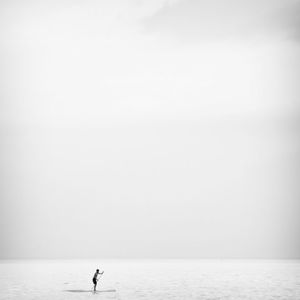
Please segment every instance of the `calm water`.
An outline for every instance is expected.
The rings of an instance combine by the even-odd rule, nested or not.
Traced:
[[[256,261],[226,260],[222,261],[212,260],[169,260],[151,261],[0,261],[0,299],[43,299],[47,300],[64,299],[155,299],[159,300],[174,299],[241,299],[266,300],[270,299],[285,300],[291,299],[296,300],[300,299],[300,261]],[[98,285],[99,292],[95,294],[91,292],[92,288],[91,278],[96,268],[104,269],[105,272]]]

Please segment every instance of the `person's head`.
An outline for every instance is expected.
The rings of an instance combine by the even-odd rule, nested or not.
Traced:
[[[97,269],[96,272],[99,273],[99,269]]]

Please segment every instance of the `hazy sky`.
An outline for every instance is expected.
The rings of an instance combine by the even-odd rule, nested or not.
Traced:
[[[299,184],[300,174],[300,126],[299,122],[300,102],[300,1],[290,0],[171,0],[36,1],[13,0],[0,2],[0,258],[230,258],[235,257],[300,258]]]

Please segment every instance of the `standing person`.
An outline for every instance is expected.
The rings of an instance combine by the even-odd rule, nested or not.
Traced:
[[[105,272],[103,270],[101,274],[99,271],[99,269],[97,269],[93,277],[93,281],[92,279],[94,286],[94,292],[96,292],[97,281],[100,279],[97,278],[100,273],[101,275]]]

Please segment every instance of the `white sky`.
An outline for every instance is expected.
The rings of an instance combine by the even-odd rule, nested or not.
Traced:
[[[299,1],[227,1],[198,1],[192,0],[170,1],[65,1],[12,1],[0,4],[0,59],[1,189],[0,257],[51,257],[58,258],[121,257],[125,258],[166,257],[299,257],[299,235],[297,179],[299,175],[299,86],[299,37],[295,11],[299,11]]]

